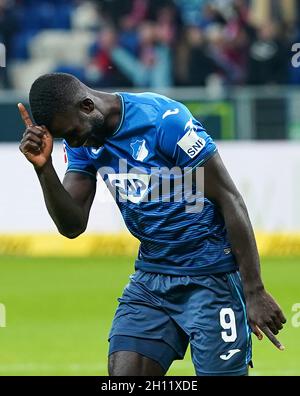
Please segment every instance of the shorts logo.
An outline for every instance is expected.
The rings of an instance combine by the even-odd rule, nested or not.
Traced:
[[[136,140],[136,141],[130,144],[133,153],[132,154],[133,158],[138,161],[142,161],[141,162],[145,160],[149,153],[149,152],[146,146],[146,141],[144,140]]]
[[[227,361],[233,357],[233,356],[239,352],[241,352],[241,350],[239,349],[233,349],[235,350],[230,350],[227,355],[220,355],[220,358],[225,361]]]
[[[181,147],[190,158],[194,158],[202,151],[205,146],[206,143],[204,139],[198,136],[197,131],[200,127],[193,123],[193,122],[192,118],[190,118],[185,127],[185,131],[187,131],[187,132],[177,144]]]

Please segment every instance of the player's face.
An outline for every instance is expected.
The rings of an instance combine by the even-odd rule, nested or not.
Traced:
[[[105,135],[103,132],[104,118],[102,114],[95,111],[89,114],[80,111],[79,113],[70,111],[62,116],[62,115],[57,116],[54,121],[51,130],[51,132],[55,138],[64,138],[70,147],[81,147],[81,146],[98,148],[104,144]]]

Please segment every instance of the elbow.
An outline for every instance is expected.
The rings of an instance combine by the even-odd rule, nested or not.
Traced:
[[[243,198],[241,194],[237,194],[235,198],[235,205],[248,215],[248,212],[247,207]]]
[[[83,228],[79,228],[71,230],[72,229],[67,230],[63,229],[65,230],[60,229],[58,230],[60,234],[70,240],[75,239],[84,233],[86,229],[86,227],[81,227]]]
[[[80,236],[83,232],[75,232],[73,233],[63,233],[65,234],[61,233],[61,235],[62,235],[68,239],[72,240],[75,239]]]
[[[232,213],[244,213],[248,216],[248,211],[245,203],[242,196],[239,192],[233,192],[235,193],[225,194],[223,195],[222,200],[219,204],[219,208],[225,217],[226,212],[228,215],[232,215]]]
[[[247,207],[242,196],[239,193],[232,196],[231,199],[228,200],[227,205],[225,205],[224,211],[226,211],[232,215],[232,213],[239,214],[239,216],[241,216],[249,218]]]

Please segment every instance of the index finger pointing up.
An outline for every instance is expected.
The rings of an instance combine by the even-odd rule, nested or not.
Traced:
[[[26,127],[30,127],[33,126],[33,123],[25,107],[22,103],[19,103],[18,106],[19,111],[23,121]]]

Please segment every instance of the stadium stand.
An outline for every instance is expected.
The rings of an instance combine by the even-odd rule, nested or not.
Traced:
[[[2,69],[0,86],[21,89],[28,89],[26,81],[32,81],[40,73],[55,71],[65,71],[73,73],[90,85],[97,87],[134,86],[155,87],[206,85],[217,79],[221,85],[268,84],[296,84],[300,82],[299,71],[291,68],[288,63],[291,44],[299,38],[298,22],[299,18],[299,2],[292,0],[261,1],[253,0],[189,0],[102,0],[86,1],[64,0],[0,0],[0,41],[5,43],[10,67],[8,76]],[[26,78],[19,78],[25,72]]]

